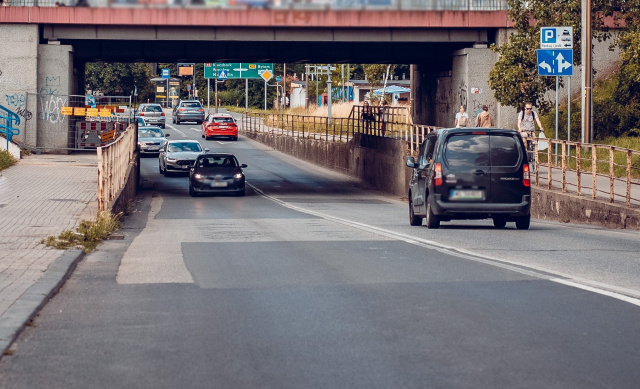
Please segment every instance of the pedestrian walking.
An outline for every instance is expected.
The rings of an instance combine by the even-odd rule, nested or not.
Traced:
[[[457,113],[456,114],[454,122],[454,126],[457,128],[462,127],[467,127],[469,124],[469,119],[468,115],[465,111],[465,107],[461,105],[459,109],[459,112]]]
[[[375,122],[375,117],[372,108],[366,100],[363,103],[362,113],[361,114],[361,118],[363,123],[364,133],[368,134],[371,132],[372,128],[372,123]]]
[[[476,122],[475,123],[476,127],[483,127],[485,128],[494,127],[494,123],[492,115],[488,112],[488,108],[485,104],[482,107],[482,112],[478,114],[476,118]]]

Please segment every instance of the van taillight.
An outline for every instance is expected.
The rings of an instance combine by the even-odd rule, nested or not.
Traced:
[[[434,166],[434,186],[438,186],[442,185],[443,181],[442,176],[442,164],[440,163],[435,163]]]
[[[530,187],[530,168],[528,163],[523,165],[523,185],[526,187]]]
[[[140,116],[144,116],[144,112],[140,112],[139,115]]]
[[[161,116],[165,116],[165,113],[163,112],[162,111]]]

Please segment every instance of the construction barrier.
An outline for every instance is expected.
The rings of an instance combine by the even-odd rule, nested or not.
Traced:
[[[118,122],[105,122],[81,121],[76,123],[76,148],[81,149],[93,149],[99,147],[103,147],[117,139],[119,135],[125,131],[128,123]]]

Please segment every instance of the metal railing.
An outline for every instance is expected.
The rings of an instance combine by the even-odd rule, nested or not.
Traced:
[[[13,136],[21,134],[19,128],[15,127],[20,125],[20,117],[15,113],[4,106],[0,105],[0,134],[3,134],[6,140],[6,149],[9,150],[9,144],[12,140]]]
[[[423,10],[446,11],[498,11],[507,10],[507,0],[5,0],[12,6],[28,6],[45,7],[68,6],[112,7],[117,8],[127,7],[172,8],[214,8],[237,9],[259,8],[281,10],[291,9],[296,10],[355,10],[368,11],[391,10],[410,11]]]
[[[563,193],[575,193],[578,197],[587,194],[593,199],[601,198],[607,200],[611,203],[622,202],[628,207],[640,207],[640,151],[607,145],[582,143],[543,138],[533,138],[535,146],[534,171],[534,184],[550,189],[555,188],[561,189]]]
[[[108,209],[109,204],[126,184],[126,179],[129,166],[133,160],[134,152],[137,144],[136,135],[137,133],[135,124],[130,124],[124,132],[113,142],[106,146],[97,148],[98,166],[98,195],[99,211],[103,211]]]

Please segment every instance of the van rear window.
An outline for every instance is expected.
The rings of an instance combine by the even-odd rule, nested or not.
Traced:
[[[448,165],[457,167],[464,166],[490,166],[490,135],[461,134],[451,136],[447,141],[444,155]]]
[[[491,138],[491,162],[492,166],[510,167],[517,166],[520,158],[520,154],[517,141],[513,136],[499,135],[493,135]]]

